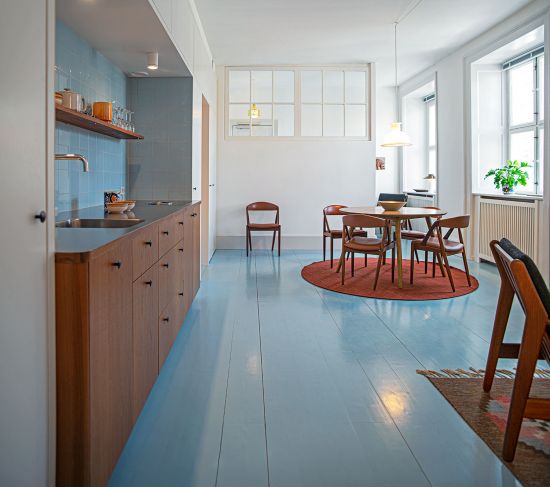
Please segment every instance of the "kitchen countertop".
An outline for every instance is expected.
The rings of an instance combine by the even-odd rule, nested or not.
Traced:
[[[184,208],[201,202],[193,200],[194,201],[173,201],[173,205],[150,205],[148,201],[138,201],[132,211],[121,215],[105,213],[103,206],[99,206],[59,213],[56,218],[56,222],[78,218],[85,219],[115,219],[134,218],[143,219],[144,221],[130,227],[124,228],[56,228],[55,237],[56,257],[65,254],[85,254],[96,250],[116,240]]]

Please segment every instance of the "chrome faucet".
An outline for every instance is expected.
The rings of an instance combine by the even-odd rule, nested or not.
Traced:
[[[83,156],[79,154],[74,154],[68,153],[70,154],[55,154],[55,160],[81,160],[83,164],[83,171],[85,172],[89,172],[89,164],[87,159]]]

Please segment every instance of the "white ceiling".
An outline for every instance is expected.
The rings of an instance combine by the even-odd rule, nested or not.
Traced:
[[[399,82],[403,81],[424,69],[529,3],[532,0],[421,0],[363,0],[195,0],[215,61],[218,65],[277,64],[332,64],[377,62],[378,85],[393,85],[393,22],[405,16],[398,28],[399,66]]]

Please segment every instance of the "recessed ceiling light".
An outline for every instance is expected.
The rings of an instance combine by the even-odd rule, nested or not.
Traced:
[[[157,70],[158,68],[158,52],[150,52],[148,53],[147,54],[147,69],[152,70]]]
[[[132,77],[148,77],[149,75],[149,73],[145,71],[134,71],[130,73],[131,78]]]

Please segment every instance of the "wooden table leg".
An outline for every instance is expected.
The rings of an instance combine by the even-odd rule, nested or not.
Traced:
[[[396,218],[395,223],[395,235],[397,251],[397,259],[398,281],[398,287],[401,288],[403,287],[403,281],[402,258],[401,234],[401,220]]]

